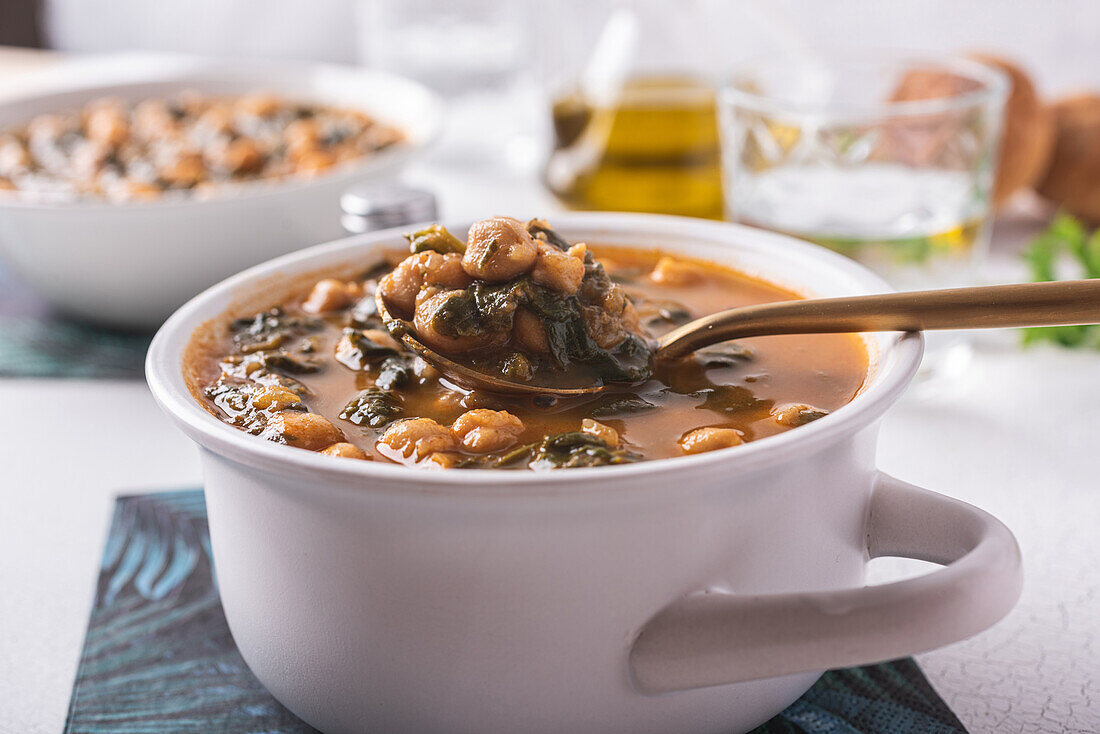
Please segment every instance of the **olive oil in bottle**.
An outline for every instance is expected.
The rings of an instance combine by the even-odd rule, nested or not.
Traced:
[[[578,92],[558,98],[553,105],[555,145],[546,169],[546,184],[567,205],[574,208],[664,213],[713,218],[723,217],[719,146],[715,100],[712,87],[686,76],[639,76],[627,82],[611,106],[596,106]]]

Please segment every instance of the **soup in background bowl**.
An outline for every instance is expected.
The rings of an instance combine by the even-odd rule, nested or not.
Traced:
[[[322,278],[362,283],[363,266],[407,245],[398,230],[333,242],[253,268],[206,291],[171,316],[151,345],[146,368],[153,395],[173,421],[200,446],[213,552],[223,607],[236,644],[257,678],[296,715],[325,732],[588,732],[724,734],[749,731],[794,702],[825,669],[893,659],[975,635],[1005,615],[1020,594],[1020,558],[1010,531],[981,510],[889,477],[874,468],[878,421],[906,388],[921,359],[921,335],[867,334],[865,366],[858,341],[841,341],[836,352],[854,359],[839,390],[797,398],[822,402],[832,393],[840,407],[804,425],[724,450],[560,471],[419,471],[387,461],[333,458],[249,435],[211,412],[200,387],[217,374],[192,372],[194,348],[220,319],[253,315],[276,303],[295,304]],[[888,290],[880,279],[851,261],[810,244],[740,226],[670,217],[579,212],[552,218],[557,231],[569,242],[608,243],[648,273],[655,249],[681,262],[695,258],[726,267],[703,292],[730,299],[727,279],[764,297],[851,295]],[[947,565],[929,574],[883,586],[863,587],[867,559],[897,554]],[[662,450],[676,454],[675,432],[687,416],[712,423],[736,419],[685,403],[678,419]],[[639,424],[623,423],[625,437],[651,435]],[[749,369],[723,367],[734,381],[751,376]],[[228,342],[215,337],[211,354],[224,358]],[[772,419],[762,417],[732,430],[758,429]],[[465,232],[471,222],[447,223],[450,232]],[[755,399],[772,399],[758,380]]]
[[[0,195],[61,202],[100,198],[122,202],[154,199],[165,196],[206,198],[240,183],[277,180],[294,176],[309,178],[339,165],[367,158],[402,142],[404,135],[399,128],[377,121],[362,110],[288,98],[258,90],[235,96],[211,96],[186,89],[172,96],[150,97],[134,102],[110,96],[93,99],[80,108],[36,115],[24,124],[0,129]]]

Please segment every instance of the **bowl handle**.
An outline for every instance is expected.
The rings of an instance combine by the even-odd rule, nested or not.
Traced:
[[[866,528],[866,546],[869,557],[898,556],[934,562],[946,566],[925,575],[888,584],[832,591],[759,595],[737,594],[695,594],[673,603],[648,620],[635,639],[629,660],[636,687],[644,693],[654,694],[869,663],[901,657],[964,639],[992,626],[1012,609],[1023,587],[1019,549],[1010,531],[994,517],[968,504],[925,490],[880,473],[875,481]]]

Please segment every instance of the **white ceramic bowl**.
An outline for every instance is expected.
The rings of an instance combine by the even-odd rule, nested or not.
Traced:
[[[273,276],[368,262],[379,247],[400,241],[393,231],[351,238],[284,257],[227,280],[191,301],[165,324],[151,346],[146,370],[154,395],[173,420],[202,447],[212,544],[224,609],[238,647],[257,677],[296,714],[325,732],[587,732],[744,732],[773,716],[809,688],[823,669],[894,658],[962,639],[992,625],[1013,606],[1021,587],[1019,550],[1006,527],[977,509],[886,476],[874,469],[878,420],[904,390],[921,359],[920,335],[877,334],[868,341],[877,358],[865,389],[852,403],[803,428],[724,451],[622,466],[536,473],[466,470],[427,472],[374,462],[341,461],[264,442],[219,422],[194,401],[181,372],[181,356],[194,329]],[[662,248],[722,262],[814,296],[884,291],[884,284],[865,269],[822,248],[746,227],[670,217],[590,213],[555,216],[553,223],[568,239]],[[910,556],[949,565],[926,576],[878,587],[860,587],[869,556]]]
[[[172,57],[141,65],[102,64],[102,74],[94,63],[70,75],[49,75],[52,89],[0,101],[0,128],[24,123],[37,114],[75,109],[97,96],[117,96],[132,101],[155,96],[171,96],[188,89],[216,96],[268,91],[294,99],[324,102],[363,110],[402,129],[409,137],[404,144],[311,178],[296,177],[235,185],[204,200],[170,196],[157,201],[116,203],[99,200],[48,203],[0,195],[0,255],[57,308],[83,319],[119,327],[147,328],[159,325],[171,312],[202,289],[242,269],[302,247],[342,236],[338,198],[351,183],[392,176],[436,135],[442,114],[439,99],[419,84],[381,72],[332,66],[249,62],[218,62]]]

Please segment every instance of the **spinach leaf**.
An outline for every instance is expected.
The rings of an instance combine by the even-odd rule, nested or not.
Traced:
[[[411,365],[411,359],[405,356],[388,357],[382,362],[376,382],[376,386],[387,392],[408,386],[414,377]]]
[[[344,407],[339,417],[356,425],[378,428],[390,423],[402,414],[402,407],[399,398],[394,393],[376,387],[372,387],[362,391]]]
[[[572,246],[569,242],[555,231],[545,220],[533,219],[527,223],[526,227],[529,234],[550,244],[563,251],[567,250]]]
[[[229,418],[228,422],[252,435],[257,435],[263,431],[269,419],[269,414],[255,408],[251,401],[256,386],[250,383],[242,384],[229,383],[220,380],[204,390],[205,395]],[[283,408],[281,412],[307,412],[306,406],[300,402]]]
[[[702,398],[703,402],[695,408],[709,410],[726,415],[757,412],[768,412],[775,403],[771,400],[761,400],[745,387],[736,385],[718,385],[713,387],[706,388],[689,393],[691,397]]]
[[[300,336],[321,330],[324,326],[324,321],[320,318],[301,316],[290,316],[279,306],[247,318],[237,319],[231,323],[230,328],[234,335],[233,340],[236,350],[245,354],[261,350],[275,349],[281,346],[291,337]]]
[[[534,469],[546,469],[588,467],[628,463],[640,460],[639,456],[621,448],[609,448],[601,441],[595,437],[583,432],[567,432],[546,437],[534,447],[530,467]]]
[[[612,350],[603,349],[591,338],[586,330],[580,303],[576,295],[566,296],[530,282],[524,282],[524,289],[527,304],[543,324],[551,356],[558,368],[564,371],[574,364],[581,364],[593,367],[602,379],[609,382],[640,382],[652,376],[653,358],[650,348],[639,335],[629,334]]]
[[[651,330],[662,326],[669,327],[679,326],[691,321],[692,315],[685,307],[673,301],[662,300],[660,301],[643,301],[639,306],[639,313],[642,324]]]
[[[509,355],[502,364],[501,369],[502,374],[510,380],[517,382],[522,382],[529,381],[533,377],[535,368],[530,359],[521,353],[516,352]]]
[[[482,468],[499,468],[517,464],[520,460],[529,461],[532,453],[539,446],[539,442],[536,442],[515,447],[506,451],[505,453],[490,457],[488,460],[477,463],[471,463],[470,466],[476,465]]]
[[[363,370],[371,363],[390,356],[396,355],[397,351],[391,346],[377,342],[364,331],[351,328],[344,328],[344,336],[338,344],[335,355],[335,359],[350,369],[355,370]]]
[[[383,324],[378,314],[377,305],[373,294],[369,294],[358,301],[349,309],[346,318],[348,326],[362,329],[369,328],[378,328]]]
[[[519,306],[522,283],[489,284],[476,282],[467,289],[455,292],[432,314],[432,328],[439,333],[451,338],[507,331],[511,330],[515,311]]]
[[[702,366],[706,368],[717,367],[733,367],[754,359],[754,354],[751,349],[733,341],[727,341],[697,350],[694,354],[694,359]]]
[[[323,361],[316,357],[301,353],[292,353],[284,349],[257,350],[242,356],[231,356],[225,361],[234,364],[259,365],[265,371],[275,371],[291,374],[308,374],[315,373],[321,370],[323,366]]]
[[[636,414],[656,410],[658,406],[637,395],[610,395],[600,399],[600,402],[589,411],[592,418],[609,418],[623,415]]]
[[[434,251],[441,254],[454,253],[463,254],[466,248],[465,244],[449,232],[446,228],[439,224],[434,224],[422,230],[404,235],[410,243],[410,252],[417,253],[428,251]]]

